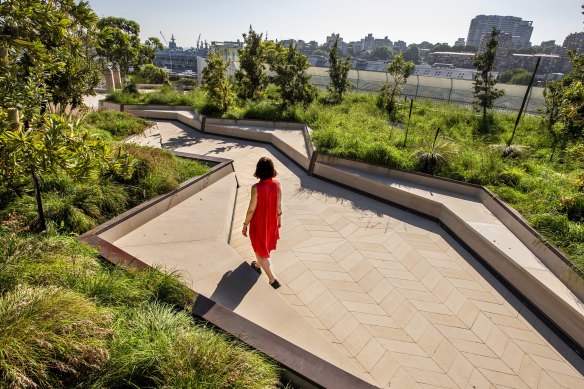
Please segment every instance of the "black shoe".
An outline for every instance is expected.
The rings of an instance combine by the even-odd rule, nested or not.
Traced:
[[[251,261],[251,266],[257,273],[261,275],[262,273],[262,269],[258,266],[257,261],[253,261],[252,263]]]
[[[281,287],[281,284],[277,281],[279,280],[273,280],[275,281],[269,284],[275,289],[277,289]]]

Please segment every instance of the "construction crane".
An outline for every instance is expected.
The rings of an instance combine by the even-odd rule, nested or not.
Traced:
[[[160,34],[164,41],[167,45],[169,48],[168,52],[169,52],[170,66],[170,70],[171,74],[173,72],[172,59],[172,50],[171,50],[168,42],[162,32],[161,30],[160,33]]]
[[[201,33],[200,33],[197,40],[196,49],[199,50],[199,46],[201,35]]]

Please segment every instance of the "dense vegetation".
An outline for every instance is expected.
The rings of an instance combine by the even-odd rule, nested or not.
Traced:
[[[225,335],[194,322],[189,311],[196,296],[182,284],[179,273],[155,270],[141,271],[113,266],[99,260],[95,250],[76,240],[75,236],[145,200],[176,188],[180,182],[207,171],[205,166],[175,157],[166,151],[115,142],[131,134],[142,132],[149,123],[122,113],[97,112],[89,114],[80,125],[89,129],[91,135],[109,139],[109,147],[132,158],[132,173],[126,177],[106,173],[78,180],[59,170],[44,176],[41,184],[48,229],[42,234],[31,233],[37,217],[32,187],[23,187],[20,194],[4,191],[0,205],[0,345],[0,387],[30,388],[41,387],[82,387],[87,388],[120,387],[273,387],[279,385],[276,367],[263,356]]]
[[[229,118],[253,118],[269,120],[293,120],[306,122],[314,130],[313,139],[318,149],[334,155],[348,157],[408,170],[424,171],[441,176],[486,186],[516,209],[552,243],[563,250],[584,270],[584,204],[583,181],[584,147],[574,143],[550,159],[554,143],[553,134],[547,131],[545,117],[532,115],[521,118],[515,138],[516,145],[512,154],[505,158],[502,152],[511,134],[516,117],[516,113],[494,113],[488,116],[489,133],[482,132],[482,118],[470,108],[429,102],[415,102],[411,118],[407,145],[403,148],[409,104],[401,103],[395,122],[390,122],[386,110],[377,106],[377,94],[348,93],[342,103],[330,105],[324,92],[309,106],[296,105],[283,110],[279,105],[277,89],[270,87],[264,100],[241,102],[222,114],[206,103],[205,95],[200,89],[185,94],[167,89],[135,96],[118,93],[107,96],[112,101],[191,105],[201,113]],[[435,145],[434,140],[438,127],[440,131]],[[432,163],[424,164],[429,158]]]

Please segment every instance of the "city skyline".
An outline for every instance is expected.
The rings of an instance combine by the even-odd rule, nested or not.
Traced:
[[[533,22],[534,29],[531,39],[532,45],[538,45],[543,41],[554,40],[561,45],[567,34],[583,31],[582,0],[546,0],[518,1],[500,0],[463,2],[452,0],[433,2],[414,0],[407,2],[368,0],[357,2],[347,0],[312,2],[297,0],[291,7],[289,2],[274,0],[268,3],[255,0],[249,0],[244,8],[239,7],[239,2],[232,0],[219,0],[211,3],[185,0],[167,0],[162,8],[159,1],[147,0],[126,0],[122,2],[110,0],[89,0],[90,4],[99,17],[110,16],[122,17],[134,20],[140,24],[142,39],[152,36],[160,38],[160,30],[169,41],[171,36],[175,36],[178,46],[189,47],[194,46],[199,35],[208,42],[241,39],[241,34],[247,32],[250,24],[259,33],[268,33],[268,39],[302,39],[306,41],[315,40],[321,44],[330,33],[339,33],[346,42],[357,41],[370,33],[379,38],[387,37],[393,41],[402,40],[409,44],[427,41],[432,43],[443,42],[452,45],[460,37],[466,38],[471,19],[481,14],[488,15],[514,16]]]

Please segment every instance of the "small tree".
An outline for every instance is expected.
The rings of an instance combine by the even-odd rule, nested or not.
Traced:
[[[10,127],[0,128],[0,185],[3,189],[18,193],[27,184],[27,179],[31,177],[36,197],[40,231],[46,229],[41,193],[40,180],[43,175],[62,171],[73,177],[78,179],[97,174],[116,165],[115,160],[105,142],[100,138],[94,137],[64,116],[54,115],[45,115],[37,126],[27,129],[20,123],[17,110],[11,109],[10,114]],[[120,159],[126,158],[124,154]]]
[[[371,59],[374,60],[388,60],[392,58],[393,53],[389,48],[382,46],[380,46],[375,48],[371,54]]]
[[[492,109],[496,100],[504,95],[505,91],[495,88],[497,82],[496,78],[492,75],[498,45],[497,38],[499,31],[494,27],[490,34],[489,40],[483,53],[476,55],[474,64],[477,69],[474,82],[474,99],[473,103],[476,110],[482,110],[482,127],[485,131],[487,127],[487,109]]]
[[[584,140],[584,54],[578,54],[574,51],[569,51],[568,56],[572,64],[572,70],[569,72],[560,80],[563,84],[562,98],[560,108],[560,115],[562,122],[564,136],[570,141],[580,141]]]
[[[271,81],[279,88],[282,99],[282,103],[284,107],[298,103],[309,104],[313,101],[316,95],[316,88],[309,83],[311,76],[306,74],[306,70],[310,67],[306,56],[300,52],[292,45],[285,49],[280,46],[280,54],[274,57],[269,62],[271,70],[275,72],[275,76],[271,77]]]
[[[263,95],[268,83],[268,78],[265,72],[264,65],[264,48],[262,44],[262,34],[257,34],[250,24],[249,34],[243,34],[244,42],[244,48],[239,50],[239,56],[240,68],[236,71],[235,76],[239,89],[239,96],[244,99],[259,100]]]
[[[25,123],[29,123],[34,115],[40,111],[41,101],[45,99],[52,100],[56,103],[78,105],[82,96],[91,93],[98,80],[98,73],[90,59],[96,44],[93,39],[97,17],[86,2],[79,2],[72,0],[39,1],[35,0],[9,0],[0,2],[0,107],[9,108],[20,106]]]
[[[139,71],[138,75],[141,80],[142,81],[149,84],[164,84],[168,83],[169,79],[168,74],[162,69],[151,64],[147,64]]]
[[[206,92],[211,104],[215,105],[223,112],[227,111],[229,107],[233,104],[235,97],[231,84],[226,75],[227,70],[229,66],[229,62],[224,61],[220,53],[216,52],[210,52],[207,58],[207,65],[202,72],[202,89]]]
[[[421,58],[419,49],[417,45],[413,44],[410,44],[404,52],[403,55],[404,60],[413,62],[416,65],[421,63]]]
[[[546,130],[552,139],[552,152],[550,156],[550,162],[553,158],[557,147],[564,148],[561,144],[562,137],[556,124],[560,118],[559,111],[563,89],[560,81],[556,81],[552,82],[548,82],[545,87],[543,94],[544,96],[543,121],[544,121]]]
[[[148,38],[143,45],[139,39],[140,31],[140,25],[134,21],[122,18],[112,17],[106,17],[99,20],[97,24],[99,31],[97,38],[99,45],[97,53],[107,59],[107,61],[119,66],[123,75],[127,75],[131,66],[137,71],[139,67],[145,64],[151,63],[155,57],[156,50],[161,50],[163,47],[159,39],[154,37]]]
[[[337,34],[333,44],[330,48],[329,53],[329,72],[330,82],[326,89],[333,95],[333,99],[338,102],[342,101],[343,94],[349,89],[350,85],[348,78],[348,74],[351,67],[351,59],[350,57],[344,60],[340,59],[340,53],[338,49],[339,34]]]
[[[414,63],[410,61],[405,61],[403,56],[400,52],[395,58],[387,67],[387,72],[392,76],[392,81],[388,81],[382,86],[378,100],[378,104],[384,108],[391,116],[395,118],[396,110],[396,99],[401,93],[402,87],[407,81],[407,79],[415,67]]]
[[[499,75],[498,80],[501,83],[507,83],[517,85],[528,85],[532,75],[532,72],[521,68],[509,70],[503,72]]]

